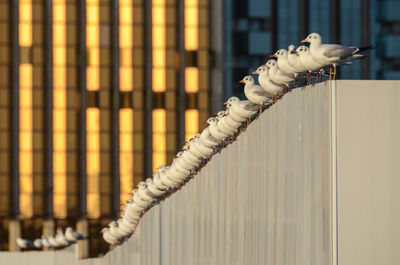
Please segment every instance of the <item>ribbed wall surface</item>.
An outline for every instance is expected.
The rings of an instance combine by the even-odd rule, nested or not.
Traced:
[[[327,86],[320,85],[302,90],[297,90],[285,97],[272,108],[268,110],[243,133],[239,137],[237,141],[212,158],[210,163],[187,185],[146,214],[141,222],[142,265],[157,264],[305,264],[331,264],[331,217],[330,134],[330,93]]]
[[[331,100],[329,87],[321,84],[304,90],[296,89],[269,109],[230,145],[212,159],[187,185],[145,214],[133,238],[107,254],[104,258],[83,260],[79,264],[210,264],[263,264],[332,265],[331,183],[330,164]],[[38,261],[43,256],[55,255],[48,253],[4,253],[5,260],[29,265],[29,256]],[[40,261],[40,265],[51,264],[65,264],[72,265],[71,254],[62,253],[48,263]],[[70,258],[62,258],[65,254]]]

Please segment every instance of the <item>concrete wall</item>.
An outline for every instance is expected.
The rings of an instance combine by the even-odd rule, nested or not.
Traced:
[[[400,111],[398,101],[400,90],[400,82],[383,82],[337,81],[296,90],[287,95],[271,108],[265,111],[236,141],[214,157],[202,171],[184,187],[145,214],[134,236],[102,258],[76,261],[76,253],[66,251],[58,252],[0,253],[0,264],[102,264],[295,264],[299,265],[376,264],[393,265],[400,258],[397,248],[400,244],[398,193],[399,188],[400,136],[399,123]]]

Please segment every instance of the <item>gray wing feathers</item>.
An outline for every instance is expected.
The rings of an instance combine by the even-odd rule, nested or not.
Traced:
[[[334,44],[330,44],[328,45],[324,45],[324,55],[328,57],[335,57],[344,58],[350,56],[359,50],[355,47],[345,47],[340,45]]]

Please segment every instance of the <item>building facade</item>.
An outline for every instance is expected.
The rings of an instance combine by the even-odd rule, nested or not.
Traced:
[[[378,47],[370,53],[370,57],[361,61],[354,62],[351,67],[340,67],[339,79],[398,79],[400,75],[399,59],[400,54],[397,48],[399,42],[400,31],[399,33],[400,15],[397,11],[400,6],[400,2],[395,0],[358,0],[354,1],[340,0],[321,1],[317,0],[252,0],[245,1],[236,0],[224,0],[224,25],[221,32],[224,36],[224,63],[225,67],[224,86],[226,95],[241,95],[242,87],[236,82],[268,60],[268,55],[281,48],[287,49],[290,44],[298,45],[311,31],[320,33],[325,43],[339,43],[345,45],[362,46],[373,45]]]
[[[32,239],[54,232],[55,227],[77,226],[79,230],[88,233],[90,256],[107,251],[107,245],[102,241],[100,231],[111,219],[119,215],[122,203],[128,199],[133,188],[161,164],[170,163],[176,152],[187,140],[201,129],[210,112],[210,42],[209,1],[205,0],[28,0],[0,0],[0,250],[16,250],[14,236]]]

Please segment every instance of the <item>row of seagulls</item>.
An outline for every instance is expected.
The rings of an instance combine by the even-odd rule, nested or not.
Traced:
[[[125,207],[119,219],[113,221],[106,227],[102,229],[103,237],[106,242],[112,245],[117,245],[122,243],[133,234],[141,218],[149,209],[180,189],[204,167],[215,153],[219,152],[228,144],[234,141],[247,126],[262,113],[263,109],[272,105],[288,91],[290,86],[296,87],[296,82],[311,81],[311,74],[317,74],[317,80],[325,71],[329,67],[335,67],[341,64],[350,64],[352,60],[364,58],[361,53],[371,48],[348,48],[340,45],[328,46],[321,46],[321,42],[314,42],[314,36],[320,36],[314,33],[305,39],[311,43],[310,47],[300,45],[297,49],[291,44],[287,50],[281,49],[269,57],[277,58],[268,60],[265,64],[258,67],[253,73],[258,75],[259,86],[251,75],[245,76],[240,82],[245,84],[244,91],[247,100],[241,100],[236,97],[231,97],[225,103],[226,109],[207,119],[207,127],[188,141],[175,156],[170,165],[159,165],[158,171],[154,171],[152,177],[138,183],[131,196],[125,203]]]
[[[88,238],[87,237],[75,231],[71,227],[67,227],[64,234],[61,229],[56,230],[56,235],[47,237],[43,235],[39,238],[32,241],[24,239],[17,237],[16,240],[18,247],[24,250],[37,250],[45,248],[50,249],[59,249],[64,248],[70,245],[75,243],[80,240],[84,240]]]

